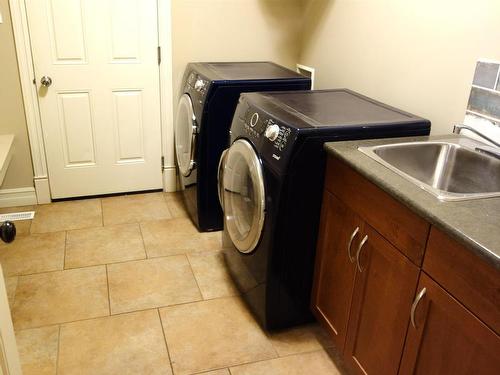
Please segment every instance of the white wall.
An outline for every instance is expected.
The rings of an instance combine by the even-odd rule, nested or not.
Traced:
[[[0,134],[14,134],[15,136],[13,157],[3,183],[0,189],[12,189],[33,186],[33,171],[23,104],[15,47],[9,9],[9,5],[7,0],[0,0],[0,8],[2,12],[3,21],[0,25],[0,80],[1,84],[0,91]]]
[[[331,0],[307,0],[304,11],[304,30],[300,62],[316,68],[316,88],[346,87],[431,120],[433,134],[442,134],[451,132],[453,124],[463,121],[476,60],[482,57],[500,60],[500,0],[494,0]]]
[[[188,62],[207,61],[263,61],[270,60],[294,69],[300,53],[301,23],[302,1],[297,0],[172,0],[172,7],[173,74],[174,104],[175,109],[185,66]]]

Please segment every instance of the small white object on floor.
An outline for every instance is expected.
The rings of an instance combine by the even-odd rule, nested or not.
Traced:
[[[30,220],[34,218],[35,212],[36,211],[27,211],[23,212],[18,212],[14,213],[0,214],[0,223],[6,221]]]

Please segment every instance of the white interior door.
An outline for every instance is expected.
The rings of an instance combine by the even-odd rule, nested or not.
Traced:
[[[158,59],[157,55],[158,37],[157,0],[26,0],[29,27],[47,159],[52,198],[60,198],[162,188],[161,163],[161,139]],[[46,87],[42,83],[43,76],[50,77],[52,83]]]
[[[20,375],[22,374],[17,347],[9,306],[2,270],[0,265],[0,375]]]

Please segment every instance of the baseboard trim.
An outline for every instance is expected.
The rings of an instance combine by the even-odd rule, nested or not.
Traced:
[[[27,188],[4,189],[0,189],[0,207],[9,207],[18,206],[33,205],[37,204],[37,198],[34,187],[25,187]]]
[[[177,191],[177,181],[176,168],[174,167],[164,167],[163,172],[163,183],[164,191],[167,192],[173,192]]]
[[[40,178],[35,177],[34,182],[36,194],[36,196],[38,204],[46,204],[51,202],[51,197],[49,183],[48,178],[44,177]]]

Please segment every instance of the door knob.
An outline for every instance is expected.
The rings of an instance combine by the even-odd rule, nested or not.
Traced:
[[[52,79],[48,76],[43,76],[42,78],[41,76],[40,82],[43,86],[48,87],[52,84]]]

